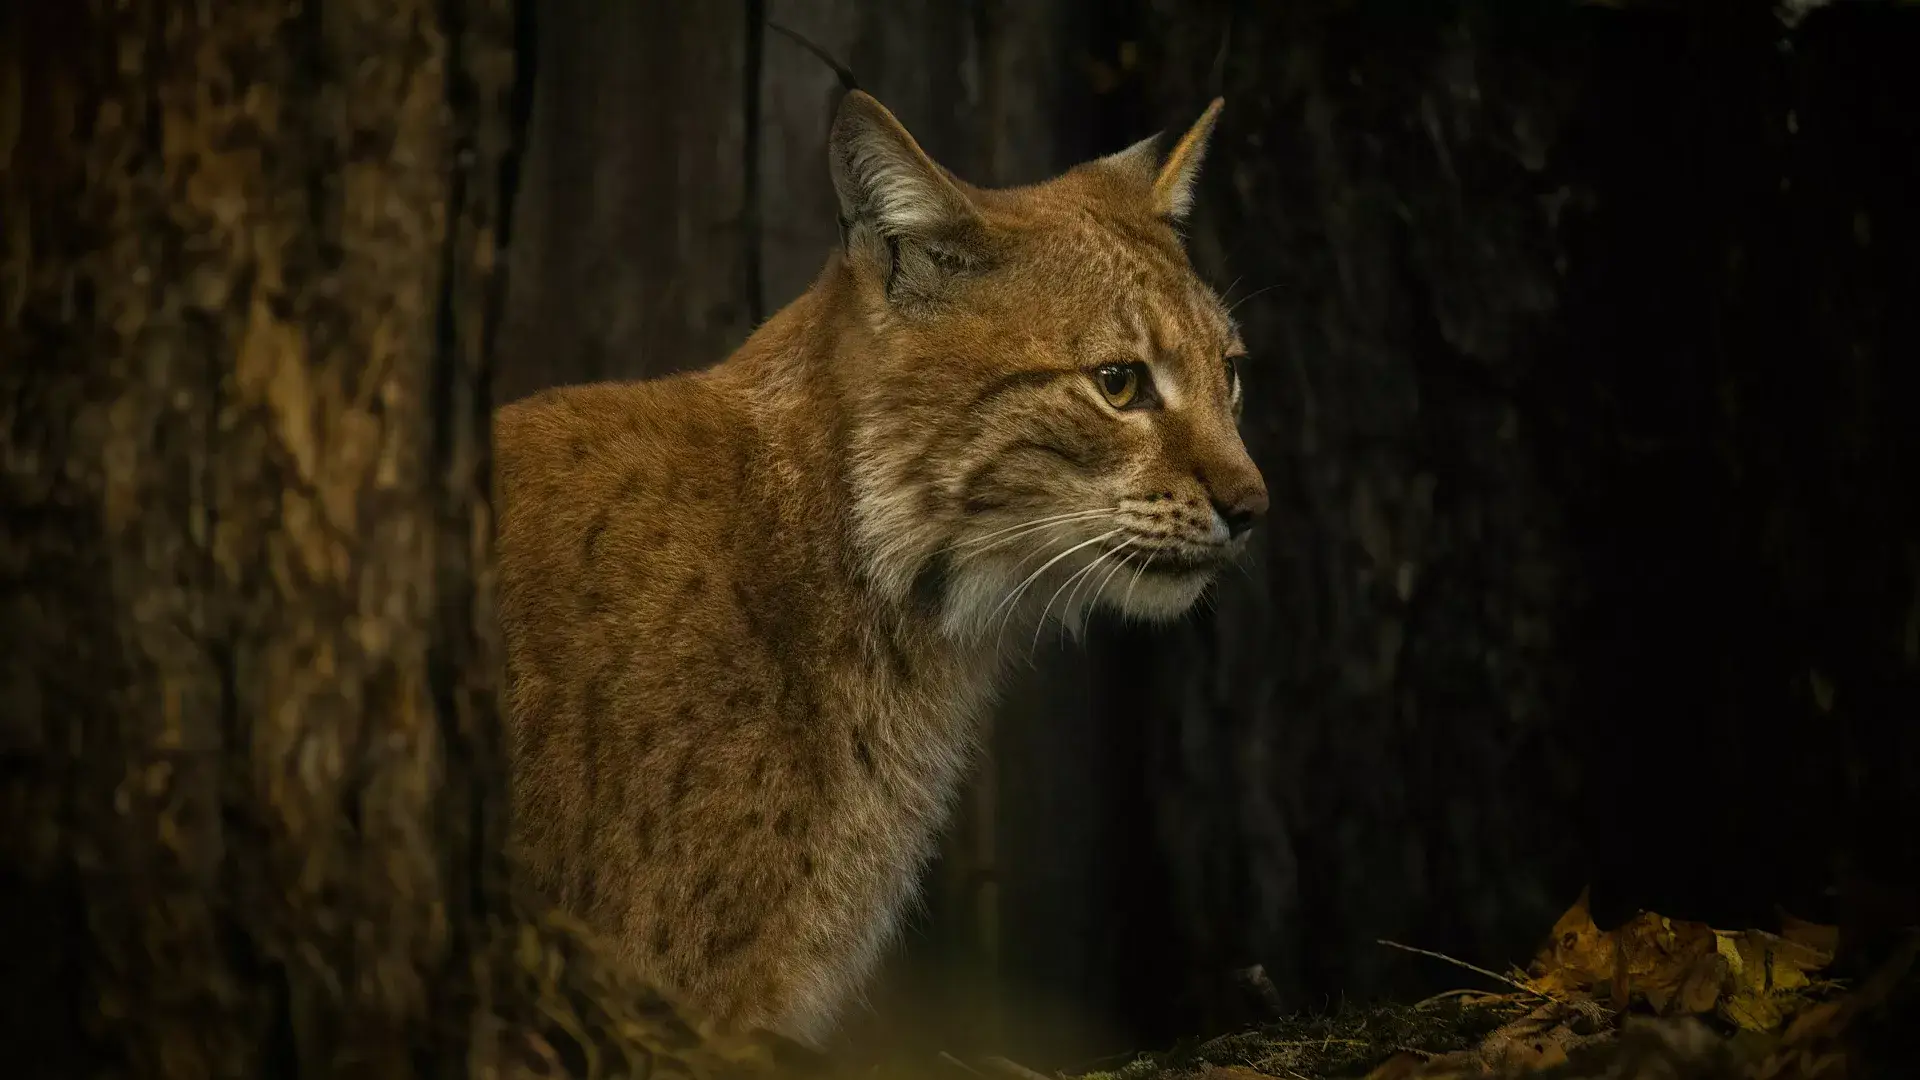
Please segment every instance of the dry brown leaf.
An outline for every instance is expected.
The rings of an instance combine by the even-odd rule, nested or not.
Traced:
[[[1567,1063],[1566,1038],[1543,1036],[1535,1039],[1515,1041],[1507,1044],[1499,1064],[1510,1068],[1539,1069]],[[1556,1029],[1547,1035],[1557,1036],[1565,1029]]]
[[[1738,933],[1716,932],[1717,952],[1725,966],[1724,995],[1718,1011],[1722,1018],[1749,1031],[1775,1032],[1789,1016],[1804,1006],[1804,992],[1812,986],[1810,974],[1824,968],[1831,960],[1831,953],[1822,953],[1807,945],[1755,929]]]
[[[1841,1000],[1811,1005],[1799,1013],[1788,1026],[1775,1050],[1750,1072],[1750,1080],[1845,1080],[1848,1071],[1847,1030],[1854,1018],[1885,1003],[1897,987],[1903,983],[1920,954],[1920,935],[1913,935],[1854,992]]]
[[[1677,1005],[1680,1012],[1687,1015],[1699,1015],[1713,1011],[1720,1000],[1727,971],[1724,959],[1717,954],[1698,958],[1680,985]]]
[[[1610,1003],[1615,1013],[1624,1013],[1631,1004],[1631,994],[1632,982],[1627,963],[1626,953],[1618,941],[1611,941],[1611,948],[1613,963],[1609,981],[1610,989]]]
[[[1592,920],[1589,905],[1590,890],[1583,888],[1577,899],[1554,924],[1547,942],[1528,967],[1532,987],[1548,997],[1563,997],[1572,992],[1587,990],[1612,976],[1614,964],[1612,940]]]
[[[1659,1014],[1669,1014],[1682,986],[1704,961],[1710,961],[1715,950],[1715,933],[1706,924],[1673,920],[1652,912],[1643,912],[1611,933],[1623,953],[1632,991],[1643,995]]]
[[[1585,1010],[1577,1005],[1550,1001],[1534,1008],[1526,1014],[1504,1024],[1484,1037],[1471,1055],[1485,1068],[1532,1070],[1565,1063],[1573,1049],[1591,1040],[1591,1036],[1580,1033],[1589,1026]]]
[[[1716,1014],[1744,1030],[1774,1032],[1804,1004],[1803,992],[1812,987],[1812,975],[1831,963],[1836,930],[1781,913],[1782,933],[1718,931],[1704,923],[1672,919],[1653,912],[1641,912],[1614,930],[1601,930],[1590,916],[1589,894],[1586,890],[1556,922],[1552,937],[1529,965],[1530,986],[1559,1001],[1590,992],[1610,997],[1618,1012],[1637,999],[1659,1016]]]

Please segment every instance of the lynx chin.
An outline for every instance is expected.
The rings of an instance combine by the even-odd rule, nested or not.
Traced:
[[[1186,613],[1268,508],[1265,486],[1239,435],[1241,339],[1219,298],[1195,275],[1178,235],[1220,101],[1164,154],[1155,138],[1024,189],[975,188],[935,163],[879,101],[855,90],[839,104],[828,142],[843,237],[812,286],[715,367],[666,379],[561,387],[501,408],[495,420],[500,595],[507,647],[514,842],[536,885],[597,930],[656,983],[726,1027],[768,1029],[818,1047],[888,946],[961,783],[1005,660],[1056,620],[1077,630],[1093,609],[1161,621]]]

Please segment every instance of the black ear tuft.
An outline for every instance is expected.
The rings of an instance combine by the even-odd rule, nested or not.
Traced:
[[[1158,149],[1160,135],[1151,136],[1101,160],[1103,166],[1121,173],[1143,190],[1154,214],[1174,222],[1184,220],[1191,208],[1195,183],[1211,136],[1224,103],[1223,99],[1215,98],[1202,115],[1162,161]]]
[[[844,245],[852,257],[865,251],[885,260],[884,273],[890,295],[927,295],[946,279],[980,264],[974,245],[982,230],[978,214],[958,185],[922,149],[896,118],[869,94],[853,90],[842,101],[833,124],[829,144],[832,178],[839,201]]]

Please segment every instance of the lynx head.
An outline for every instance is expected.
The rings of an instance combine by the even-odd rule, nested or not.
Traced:
[[[1268,505],[1264,482],[1240,438],[1242,341],[1224,305],[1193,271],[1179,234],[1220,100],[1163,156],[1153,138],[1028,188],[975,188],[938,166],[879,102],[856,90],[844,99],[831,132],[830,161],[841,210],[845,280],[865,348],[849,350],[834,374],[854,406],[856,528],[871,577],[883,592],[935,602],[949,634],[975,636],[1053,616],[1076,630],[1095,606],[1158,621],[1183,614],[1239,548]]]

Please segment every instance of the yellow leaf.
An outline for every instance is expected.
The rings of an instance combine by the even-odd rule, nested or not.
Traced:
[[[1686,1014],[1695,1015],[1711,1012],[1719,1001],[1727,975],[1727,965],[1723,955],[1711,954],[1699,957],[1680,986],[1678,1004]]]
[[[1716,931],[1716,949],[1719,955],[1726,960],[1730,974],[1737,979],[1741,976],[1744,970],[1744,962],[1735,939],[1737,935]]]
[[[1771,1032],[1781,1024],[1782,1016],[1776,1004],[1767,996],[1742,993],[1727,998],[1722,1006],[1721,1015],[1727,1020],[1745,1030],[1760,1033]]]

